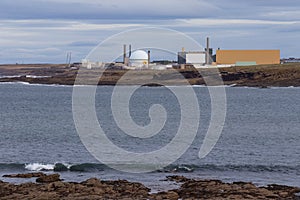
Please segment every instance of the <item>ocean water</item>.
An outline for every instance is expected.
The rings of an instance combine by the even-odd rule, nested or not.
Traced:
[[[265,185],[275,183],[296,186],[300,186],[300,88],[273,88],[267,89],[230,87],[226,87],[227,103],[227,109],[225,125],[220,139],[208,156],[202,159],[198,159],[198,153],[209,125],[211,108],[210,98],[206,87],[197,87],[193,88],[198,97],[200,110],[200,125],[195,140],[187,151],[173,164],[157,171],[140,174],[125,173],[110,168],[96,160],[87,150],[81,141],[74,124],[72,112],[72,94],[73,88],[69,86],[31,85],[19,83],[5,83],[0,85],[0,175],[16,173],[25,173],[35,171],[44,171],[51,174],[56,169],[66,181],[82,181],[88,178],[95,177],[105,180],[110,179],[124,179],[141,182],[155,190],[166,189],[177,186],[163,180],[165,176],[174,175],[183,175],[187,177],[198,178],[220,179],[227,182],[240,181],[250,181],[258,185]],[[148,152],[160,149],[171,141],[177,132],[181,116],[179,104],[174,94],[164,87],[143,87],[137,90],[132,97],[129,106],[132,118],[138,125],[147,125],[150,121],[148,113],[152,104],[161,104],[167,112],[167,120],[162,130],[156,135],[148,139],[134,138],[125,134],[115,123],[111,110],[111,97],[114,86],[102,86],[97,88],[95,107],[99,122],[109,139],[116,145],[126,150],[134,152]],[[1,180],[19,183],[27,180],[1,178]],[[57,168],[61,162],[67,169]],[[186,87],[179,87],[180,91],[184,94]]]

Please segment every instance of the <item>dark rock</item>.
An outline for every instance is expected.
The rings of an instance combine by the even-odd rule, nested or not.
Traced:
[[[104,181],[94,178],[89,179],[81,183],[71,183],[59,181],[59,174],[45,175],[45,174],[39,178],[37,182],[42,182],[45,184],[30,183],[20,184],[16,185],[0,181],[0,199],[62,199],[66,200],[97,199],[145,199],[156,200],[169,199],[173,200],[182,199],[234,199],[238,200],[243,199],[295,199],[299,198],[296,194],[300,192],[300,188],[277,185],[270,185],[266,187],[258,187],[251,183],[244,182],[224,183],[218,180],[196,180],[190,179],[180,176],[170,176],[169,179],[171,180],[184,182],[180,188],[178,189],[151,194],[149,194],[150,189],[139,183],[130,182],[125,180],[108,181]]]
[[[47,191],[54,191],[60,188],[65,188],[69,185],[66,183],[64,183],[60,181],[56,181],[58,182],[53,182],[48,184]]]
[[[148,196],[148,194],[150,191],[150,189],[143,185],[144,184],[133,182],[129,182],[126,180],[119,180],[115,181],[101,181],[102,184],[106,184],[107,185],[112,186],[113,190],[118,193],[129,197],[134,197],[136,198]]]
[[[4,176],[2,177],[9,178],[27,178],[40,177],[45,176],[45,174],[40,172],[38,172],[34,173],[20,174],[2,175]]]
[[[166,179],[167,177],[166,181],[174,181],[178,183],[182,182],[186,182],[192,179],[189,179],[183,176],[167,176]]]
[[[52,174],[50,175],[45,175],[38,178],[37,178],[36,182],[41,183],[49,183],[53,182],[60,181],[60,175],[58,174]]]
[[[150,195],[149,199],[154,200],[164,200],[162,199],[169,200],[178,200],[180,198],[177,192],[173,191],[168,191],[166,192],[160,192],[156,194]]]
[[[276,186],[274,185],[266,187],[262,187],[260,188],[251,183],[244,182],[224,183],[218,180],[191,180],[184,183],[177,191],[177,192],[182,199],[188,198],[192,198],[198,199],[196,198],[207,199],[295,199],[295,193],[300,190],[299,188],[284,186]]]
[[[89,187],[99,187],[103,186],[103,185],[99,179],[93,178],[91,178],[83,182],[80,183],[83,185],[85,185]]]

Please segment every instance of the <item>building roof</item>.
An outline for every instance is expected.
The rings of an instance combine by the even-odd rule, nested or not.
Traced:
[[[148,60],[148,55],[145,51],[141,50],[137,50],[133,52],[130,57],[130,60]]]

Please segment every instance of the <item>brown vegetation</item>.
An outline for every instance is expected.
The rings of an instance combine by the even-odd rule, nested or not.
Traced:
[[[73,85],[76,78],[76,84],[87,84],[110,85],[120,84],[123,85],[149,85],[153,86],[158,85],[185,85],[187,80],[190,85],[204,85],[206,84],[203,77],[210,76],[213,71],[217,69],[204,69],[198,70],[194,69],[178,70],[165,70],[161,71],[149,70],[130,70],[114,70],[110,69],[105,71],[98,69],[86,70],[88,69],[80,69],[80,71],[60,65],[52,65],[0,65],[0,82],[23,82],[45,84],[52,84]],[[229,85],[257,87],[262,87],[275,86],[279,87],[294,86],[300,86],[300,64],[285,64],[281,65],[264,65],[244,67],[239,67],[219,68],[219,73],[211,77],[214,78],[221,76],[225,85]],[[19,77],[2,77],[5,76],[17,76]],[[33,75],[38,77],[30,77]],[[144,83],[146,79],[148,82]],[[101,78],[99,78],[101,73]]]

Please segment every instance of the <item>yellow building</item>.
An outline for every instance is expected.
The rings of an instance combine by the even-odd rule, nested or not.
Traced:
[[[217,64],[226,64],[245,65],[250,65],[271,64],[280,64],[280,50],[217,50],[216,53],[216,60]]]

